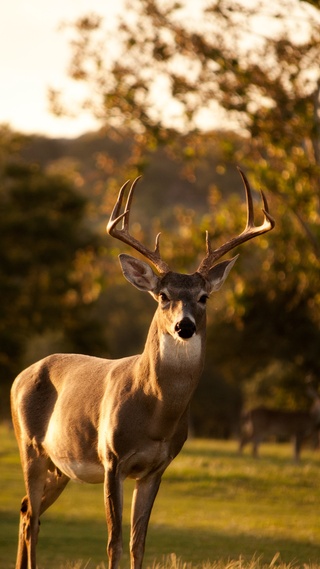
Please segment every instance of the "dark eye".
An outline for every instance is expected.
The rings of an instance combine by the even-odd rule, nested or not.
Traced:
[[[208,297],[205,293],[204,295],[203,295],[200,297],[198,302],[200,302],[200,303],[205,305],[207,301]]]
[[[169,299],[165,293],[160,293],[160,298],[162,302],[166,302],[170,300]]]

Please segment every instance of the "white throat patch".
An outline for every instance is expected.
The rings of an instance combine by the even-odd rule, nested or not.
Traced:
[[[195,333],[189,340],[183,340],[178,337],[173,337],[169,334],[163,333],[160,338],[160,356],[162,361],[173,364],[175,363],[179,365],[184,364],[185,366],[196,365],[198,364],[201,354],[201,336]]]

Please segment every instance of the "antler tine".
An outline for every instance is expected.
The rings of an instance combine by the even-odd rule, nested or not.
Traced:
[[[124,212],[122,228],[128,230],[129,226],[129,223],[130,209],[134,193],[134,191],[138,181],[142,178],[139,175],[132,183],[129,192],[125,207],[125,211]]]
[[[275,222],[274,218],[270,215],[268,203],[265,194],[261,189],[260,192],[264,206],[262,209],[264,216],[264,221],[260,228],[255,228],[254,221],[254,217],[253,202],[251,190],[250,185],[246,176],[242,170],[238,167],[239,172],[243,181],[245,187],[247,204],[247,222],[246,229],[249,228],[262,229],[265,223],[271,223],[272,227],[269,229],[271,229],[275,226]]]
[[[124,212],[120,214],[124,194],[130,182],[129,179],[120,189],[119,194],[106,228],[109,235],[116,238],[132,247],[149,260],[162,275],[170,271],[169,266],[161,259],[159,245],[160,232],[156,237],[154,251],[152,251],[146,247],[136,239],[129,233],[129,226],[130,210],[133,198],[135,188],[141,176],[139,176],[132,182],[127,199]],[[116,228],[118,224],[122,219],[122,225],[121,229]]]
[[[254,229],[254,234],[253,236],[262,234],[274,228],[275,224],[274,218],[270,215],[269,210],[267,199],[263,191],[261,189],[260,192],[264,207],[261,209],[264,214],[264,220],[260,227],[255,227],[254,222],[254,215],[252,195],[250,185],[246,176],[242,170],[238,166],[238,170],[242,178],[245,187],[246,193],[248,213],[247,214],[247,224],[246,229],[250,228]]]
[[[119,215],[121,208],[124,193],[127,187],[131,180],[127,180],[120,189],[117,200],[115,204],[109,219],[106,229],[108,234],[114,236],[114,229],[121,219],[123,219],[127,214],[127,207],[121,215]]]
[[[261,190],[261,194],[264,207],[262,209],[264,216],[263,223],[259,226],[255,226],[254,221],[254,212],[252,195],[250,185],[243,171],[239,167],[238,169],[244,184],[246,194],[247,210],[247,222],[244,231],[238,236],[229,240],[225,244],[214,250],[213,250],[211,246],[208,232],[206,232],[206,254],[197,271],[205,276],[215,262],[228,252],[244,242],[269,231],[275,226],[275,221],[271,215],[270,216],[267,200],[263,192]]]
[[[247,219],[246,230],[249,228],[254,227],[254,219],[253,200],[252,198],[251,189],[247,178],[243,171],[238,167],[238,170],[242,179],[245,189],[246,196],[247,210]]]

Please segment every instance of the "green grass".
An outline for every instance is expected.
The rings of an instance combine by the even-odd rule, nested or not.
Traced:
[[[148,534],[144,567],[188,569],[197,565],[213,569],[261,569],[265,566],[280,567],[281,563],[304,567],[309,566],[320,567],[320,452],[303,451],[301,464],[293,465],[291,445],[265,445],[261,446],[261,458],[255,461],[248,453],[241,457],[237,453],[237,445],[235,441],[191,440],[166,472],[152,514]],[[38,547],[38,569],[78,568],[89,569],[108,567],[105,554],[106,532],[102,486],[70,483],[60,498],[43,517]],[[13,432],[4,426],[0,426],[0,569],[14,568],[20,502],[24,489],[19,459]],[[130,504],[133,482],[128,480],[125,487],[123,568],[129,565],[128,545],[129,535]],[[274,557],[279,551],[280,557]]]

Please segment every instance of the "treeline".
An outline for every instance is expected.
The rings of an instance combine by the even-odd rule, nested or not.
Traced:
[[[25,137],[3,126],[0,131],[0,205],[1,209],[0,290],[1,305],[0,338],[1,408],[2,416],[9,416],[8,393],[13,379],[25,366],[52,352],[78,352],[114,358],[138,352],[142,349],[147,330],[155,308],[153,299],[130,286],[123,279],[116,256],[125,248],[106,235],[105,226],[120,184],[126,180],[131,149],[130,133],[120,137],[115,130],[97,132],[72,140],[52,140],[37,136]],[[277,230],[242,247],[239,259],[223,290],[210,300],[206,367],[193,403],[192,418],[195,434],[205,436],[229,436],[235,432],[242,404],[266,403],[287,408],[308,407],[305,384],[306,377],[319,378],[319,320],[312,303],[317,293],[317,267],[312,280],[301,287],[301,263],[290,263],[290,275],[286,273],[288,259],[283,254],[286,225],[277,218]],[[209,229],[213,242],[218,243],[243,230],[245,223],[245,206],[241,182],[232,159],[226,160],[225,145],[240,146],[244,141],[232,134],[215,132],[197,137],[198,150],[202,148],[202,156],[188,168],[188,157],[179,161],[162,147],[146,154],[132,218],[132,230],[150,245],[160,228],[162,232],[162,255],[174,269],[192,272],[203,254],[205,229]],[[277,214],[276,204],[266,189],[273,214]],[[260,204],[257,193],[257,218]]]

